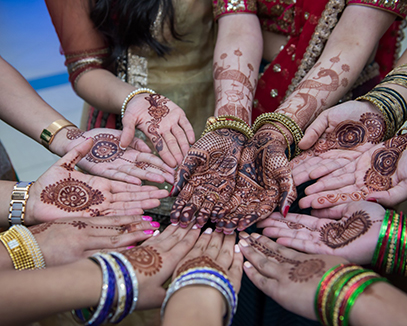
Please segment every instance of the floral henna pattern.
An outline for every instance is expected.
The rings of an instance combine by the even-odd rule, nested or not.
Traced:
[[[323,153],[332,149],[353,149],[366,143],[367,142],[375,144],[379,143],[383,137],[385,132],[385,121],[379,114],[371,113],[364,113],[358,122],[349,120],[339,123],[333,132],[326,135],[326,139],[320,139],[314,147],[314,152],[317,154]]]
[[[151,140],[158,152],[162,151],[164,147],[163,139],[162,138],[158,131],[159,125],[162,120],[170,111],[166,104],[168,101],[168,99],[158,94],[150,94],[149,96],[144,98],[150,103],[150,107],[148,108],[148,112],[153,119],[146,123],[149,123],[148,131],[152,136]]]
[[[220,107],[218,111],[219,115],[233,115],[241,118],[247,122],[250,122],[250,104],[253,98],[255,89],[254,84],[255,86],[257,82],[255,78],[252,85],[251,77],[254,72],[254,68],[252,64],[247,64],[248,74],[242,72],[243,69],[240,64],[240,57],[244,54],[238,49],[233,52],[238,64],[237,69],[231,69],[230,66],[225,64],[225,59],[229,58],[227,53],[221,54],[220,59],[222,60],[222,64],[215,62],[213,67],[215,84],[221,84],[216,89],[216,91],[219,95],[217,102],[222,102],[226,103]],[[226,99],[221,96],[224,83],[229,90],[225,91]]]
[[[47,186],[41,193],[41,201],[47,204],[55,205],[60,209],[69,212],[76,212],[86,210],[90,208],[90,206],[101,204],[105,199],[101,191],[94,189],[84,182],[72,178],[69,173],[69,177],[57,182],[57,183]],[[100,215],[99,210],[92,210],[92,214],[96,215]]]
[[[289,279],[294,282],[298,283],[306,282],[310,279],[315,276],[319,276],[320,277],[324,274],[325,270],[325,261],[318,259],[310,259],[312,260],[307,260],[300,262],[295,266],[290,269],[289,274]]]
[[[364,177],[364,182],[367,188],[371,191],[385,191],[392,188],[392,176],[396,171],[398,166],[398,162],[403,152],[407,146],[407,137],[403,135],[394,137],[384,142],[383,147],[378,149],[373,153],[371,161],[371,168],[368,169]]]
[[[213,260],[213,259],[208,256],[201,256],[189,260],[184,263],[177,271],[176,274],[177,276],[186,271],[192,268],[196,268],[200,267],[205,268],[212,268],[217,270],[225,274],[226,274],[222,267],[221,267],[216,263]]]
[[[147,276],[151,276],[159,272],[162,267],[163,261],[161,256],[156,249],[150,246],[144,246],[140,247],[136,247],[128,250],[125,253],[135,270],[137,270],[141,273],[143,273]]]
[[[324,225],[320,230],[320,240],[326,245],[331,248],[336,249],[341,248],[347,245],[355,240],[364,234],[369,230],[372,225],[369,214],[364,211],[358,211],[353,213],[350,217],[343,222],[331,222]]]
[[[94,145],[92,146],[91,151],[87,154],[86,159],[91,162],[96,163],[107,163],[112,162],[119,158],[124,154],[124,150],[120,149],[119,144],[119,139],[113,135],[105,133],[95,135],[93,138],[94,140]]]

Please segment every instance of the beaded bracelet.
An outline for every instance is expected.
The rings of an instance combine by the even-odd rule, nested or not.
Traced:
[[[201,136],[202,137],[208,133],[220,129],[229,128],[240,132],[244,135],[250,140],[253,136],[253,132],[249,125],[243,120],[237,117],[233,116],[220,116],[216,118],[214,117],[208,117],[205,128]]]
[[[168,288],[167,293],[161,308],[161,316],[163,319],[166,306],[172,295],[180,289],[186,286],[193,285],[205,285],[210,286],[218,290],[223,296],[227,304],[227,314],[224,325],[231,325],[235,313],[237,308],[237,298],[236,291],[226,275],[216,269],[204,267],[206,268],[191,268],[177,276]]]
[[[156,92],[148,88],[139,88],[129,93],[129,94],[125,99],[123,102],[121,109],[121,116],[122,120],[124,115],[128,104],[132,98],[139,94],[144,93],[156,94]]]
[[[258,131],[262,125],[270,122],[270,121],[274,122],[278,122],[280,123],[289,130],[293,138],[295,144],[295,148],[294,157],[301,153],[300,147],[299,149],[298,144],[303,137],[303,133],[301,129],[296,122],[287,116],[283,114],[275,112],[271,113],[265,113],[258,116],[253,125],[253,131],[254,133]]]

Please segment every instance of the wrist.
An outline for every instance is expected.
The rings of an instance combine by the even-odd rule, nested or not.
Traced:
[[[81,135],[79,134],[83,133],[80,129],[74,126],[67,126],[63,128],[54,136],[54,137],[53,141],[49,147],[49,150],[53,153],[61,157],[65,155],[69,150],[69,145],[72,140],[76,139],[76,136],[74,136],[71,140],[68,136],[68,132],[70,133],[74,132],[75,134],[76,135]]]

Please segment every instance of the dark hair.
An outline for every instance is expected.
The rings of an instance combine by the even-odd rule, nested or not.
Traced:
[[[175,31],[174,14],[174,8],[171,0],[98,0],[94,1],[90,0],[90,4],[91,8],[90,17],[98,30],[102,32],[111,46],[113,51],[112,56],[116,57],[130,46],[141,46],[146,45],[153,49],[160,57],[170,52],[171,48],[162,42],[157,41],[152,34],[154,23],[160,10],[162,11],[161,27],[161,33],[165,23],[168,22],[172,36],[176,39],[180,40],[180,35]]]

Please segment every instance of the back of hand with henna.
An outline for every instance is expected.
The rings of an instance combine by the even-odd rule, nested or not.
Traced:
[[[207,134],[197,141],[190,149],[182,164],[177,171],[174,186],[171,192],[172,196],[178,196],[174,204],[171,214],[171,223],[179,223],[183,228],[196,218],[198,226],[201,227],[211,218],[215,222],[218,218],[218,214],[222,211],[224,206],[230,202],[235,188],[238,165],[241,158],[242,151],[247,139],[242,133],[229,129],[220,129]]]

